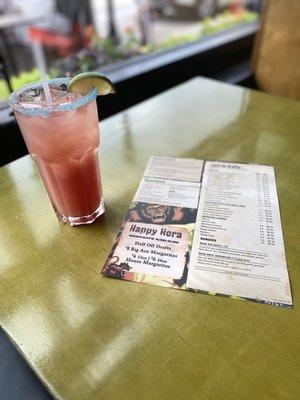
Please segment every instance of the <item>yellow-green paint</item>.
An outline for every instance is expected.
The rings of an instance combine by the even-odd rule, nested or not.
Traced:
[[[107,206],[106,215],[93,225],[72,228],[57,221],[37,172],[30,158],[25,157],[0,169],[0,323],[49,389],[58,399],[71,400],[209,400],[295,400],[300,394],[299,375],[300,371],[299,308],[300,280],[299,253],[299,151],[300,103],[203,79],[195,79],[105,121],[101,125],[102,142],[101,161],[105,198]],[[103,277],[100,271],[142,175],[147,161],[151,155],[162,155],[272,164],[276,172],[287,258],[294,302],[294,309],[284,309],[260,304],[121,281]]]

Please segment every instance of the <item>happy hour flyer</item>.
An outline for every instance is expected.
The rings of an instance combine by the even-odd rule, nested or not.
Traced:
[[[102,271],[103,275],[125,280],[230,297],[245,299],[283,307],[292,307],[292,300],[284,248],[274,170],[272,166],[153,156],[149,161],[143,177]]]

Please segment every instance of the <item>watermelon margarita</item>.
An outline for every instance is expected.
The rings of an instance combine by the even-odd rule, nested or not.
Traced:
[[[10,102],[29,151],[36,163],[55,211],[59,219],[72,225],[91,223],[105,211],[104,206],[98,155],[99,141],[99,127],[96,100],[98,89],[93,89],[86,95],[67,92],[68,79],[60,78],[49,81],[50,90],[53,103],[52,107],[48,107],[41,83],[37,83],[25,86],[11,95]]]

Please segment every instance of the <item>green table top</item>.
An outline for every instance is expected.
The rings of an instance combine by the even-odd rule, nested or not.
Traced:
[[[54,396],[66,400],[95,400],[236,399],[296,400],[300,391],[299,376],[300,368],[299,311],[300,279],[298,243],[299,225],[299,148],[300,103],[204,79],[197,78],[104,121],[101,125],[102,142],[101,161],[107,213],[94,225],[72,228],[57,221],[33,161],[27,156],[0,169],[0,222],[0,321],[1,325]],[[294,303],[294,309],[283,309],[249,302],[180,291],[116,280],[101,276],[100,271],[139,182],[148,159],[152,155],[162,155],[273,164],[276,172],[287,258]]]

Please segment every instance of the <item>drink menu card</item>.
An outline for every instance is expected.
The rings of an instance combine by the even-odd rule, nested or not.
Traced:
[[[272,166],[164,157],[155,156],[150,159],[141,182],[129,209],[124,222],[102,271],[104,275],[125,280],[230,297],[240,298],[285,307],[292,307],[292,299],[286,262],[274,170]]]

